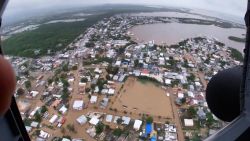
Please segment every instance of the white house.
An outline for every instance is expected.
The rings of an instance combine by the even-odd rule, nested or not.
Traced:
[[[194,126],[194,122],[193,119],[184,119],[184,124],[186,127],[190,127]]]
[[[108,91],[109,96],[110,95],[114,95],[115,91],[114,89],[110,88]]]
[[[85,115],[82,115],[75,120],[81,125],[85,124],[87,121],[87,119]]]
[[[171,83],[171,79],[165,79],[165,83],[166,85],[170,85]]]
[[[129,125],[131,118],[129,117],[123,116],[122,119],[123,120],[122,124],[127,125]]]
[[[62,114],[65,114],[67,111],[68,110],[64,104],[59,110]]]
[[[73,104],[73,109],[78,110],[82,110],[84,105],[84,102],[81,100],[75,100]]]
[[[91,96],[90,103],[92,104],[97,102],[97,96]]]
[[[58,115],[53,115],[49,121],[52,125],[58,118]]]
[[[89,122],[89,123],[93,125],[97,125],[98,124],[100,120],[95,116],[93,116]]]
[[[107,115],[106,118],[106,122],[112,122],[113,116],[114,115]]]
[[[140,128],[142,124],[142,121],[140,120],[135,120],[133,127],[137,132]]]

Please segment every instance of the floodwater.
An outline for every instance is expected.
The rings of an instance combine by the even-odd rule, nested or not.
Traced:
[[[134,39],[138,42],[144,42],[153,41],[157,44],[166,44],[168,45],[175,44],[185,39],[193,37],[205,36],[215,38],[224,43],[225,43],[226,46],[235,48],[242,52],[245,44],[243,43],[238,42],[234,41],[228,39],[229,36],[244,37],[243,34],[245,34],[245,29],[235,28],[223,28],[212,25],[203,25],[193,24],[173,23],[159,23],[155,24],[151,24],[141,25],[135,26],[129,30],[132,34],[132,38]]]
[[[205,20],[211,19],[215,19],[213,18],[196,14],[183,13],[177,12],[142,12],[140,13],[134,13],[130,15],[133,16],[139,16],[154,17],[170,17],[183,18],[187,18],[202,19],[207,19]]]

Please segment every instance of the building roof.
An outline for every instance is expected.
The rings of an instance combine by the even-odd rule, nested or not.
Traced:
[[[49,122],[53,124],[56,120],[58,117],[58,115],[53,115],[49,121]]]
[[[62,114],[65,114],[67,111],[68,110],[64,104],[59,110]]]
[[[97,125],[98,124],[100,120],[95,116],[93,116],[89,122],[90,124]]]
[[[36,127],[34,128],[38,127],[39,123],[34,121],[33,121],[30,126],[32,127]]]
[[[85,115],[82,115],[75,120],[81,125],[85,124],[87,121],[87,119]]]
[[[107,115],[106,118],[106,122],[112,122],[113,116],[114,115]]]
[[[130,117],[123,116],[122,119],[123,120],[122,124],[128,125],[131,119]]]
[[[152,124],[151,123],[147,123],[145,129],[146,135],[151,134],[152,130]]]
[[[190,127],[194,126],[194,122],[193,119],[184,119],[184,125]]]
[[[97,96],[91,96],[90,103],[96,103],[97,101]]]
[[[136,130],[139,130],[141,126],[142,122],[141,120],[135,120],[133,128]]]
[[[82,101],[84,100],[75,100],[73,104],[73,109],[80,110],[82,110],[84,102]]]

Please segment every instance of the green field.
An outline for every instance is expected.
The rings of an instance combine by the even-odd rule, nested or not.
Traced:
[[[5,53],[9,55],[21,56],[26,57],[37,57],[45,55],[50,48],[51,52],[55,52],[63,49],[70,43],[78,36],[86,30],[86,29],[94,24],[101,19],[107,15],[92,15],[94,16],[89,16],[85,21],[68,23],[42,24],[38,29],[21,33],[14,35],[3,42],[3,48]],[[37,55],[34,54],[34,51],[39,49],[40,51],[41,52]]]

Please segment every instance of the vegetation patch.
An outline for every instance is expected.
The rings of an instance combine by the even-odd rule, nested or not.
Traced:
[[[233,36],[229,36],[228,39],[236,42],[240,42],[245,43],[246,41],[246,39],[244,38],[237,37]]]
[[[231,57],[238,61],[242,62],[243,60],[243,56],[241,52],[240,52],[236,49],[229,47],[229,49],[231,52]]]

